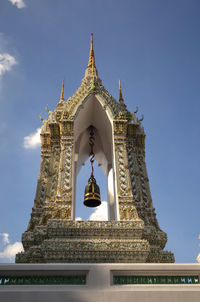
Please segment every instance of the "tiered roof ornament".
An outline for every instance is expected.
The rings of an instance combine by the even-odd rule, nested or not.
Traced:
[[[93,45],[93,34],[91,33],[90,50],[89,56],[88,65],[85,72],[85,78],[87,78],[91,80],[92,78],[92,81],[95,77],[97,80],[98,76],[98,73],[95,63],[94,46]]]
[[[52,262],[84,263],[89,262],[97,263],[106,262],[174,262],[173,253],[163,250],[167,241],[167,234],[160,229],[152,201],[145,161],[145,133],[140,121],[136,116],[137,110],[132,113],[127,110],[122,94],[121,82],[119,80],[119,101],[116,101],[103,85],[96,68],[92,33],[88,66],[80,86],[72,97],[65,101],[64,96],[64,78],[63,81],[60,99],[54,111],[48,110],[48,120],[44,120],[41,132],[41,163],[35,199],[28,228],[24,233],[22,237],[24,252],[17,254],[16,261],[20,263],[37,262],[47,263]],[[76,192],[76,179],[79,171],[91,152],[88,148],[88,140],[92,138],[90,129],[95,140],[95,157],[92,151],[92,155],[102,168],[107,178],[108,188],[109,221],[76,221],[76,194],[83,196],[83,192]],[[93,194],[88,188],[88,192]]]
[[[95,58],[93,44],[93,33],[91,33],[91,37],[90,48],[90,52],[89,56],[88,67],[91,67],[96,68],[95,63]]]

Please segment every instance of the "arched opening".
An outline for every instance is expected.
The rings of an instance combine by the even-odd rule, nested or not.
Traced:
[[[114,182],[113,167],[114,162],[113,157],[113,133],[111,119],[109,119],[109,114],[103,109],[104,101],[101,96],[89,95],[78,109],[75,116],[74,127],[74,157],[73,180],[73,200],[72,204],[73,214],[73,220],[76,216],[76,193],[77,176],[81,168],[85,163],[89,156],[90,151],[89,140],[89,133],[88,128],[92,125],[95,130],[95,144],[94,148],[95,156],[95,160],[102,169],[105,176],[108,190],[107,198],[108,204],[108,220],[118,220],[118,210],[117,206]],[[89,171],[88,176],[85,180],[85,186],[87,183],[88,179],[90,175],[90,170]],[[84,192],[77,192],[79,194],[84,195]],[[103,192],[106,188],[99,188]]]

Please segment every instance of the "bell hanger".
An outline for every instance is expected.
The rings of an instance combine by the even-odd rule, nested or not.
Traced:
[[[94,134],[94,128],[92,125],[88,128],[90,133],[89,139],[90,151],[89,158],[90,156],[91,169],[92,169],[90,177],[88,181],[88,183],[85,188],[84,203],[85,206],[90,207],[96,207],[100,205],[101,204],[100,191],[99,187],[96,182],[96,180],[94,176],[94,168],[93,166],[95,154],[94,151],[94,143],[95,139]]]

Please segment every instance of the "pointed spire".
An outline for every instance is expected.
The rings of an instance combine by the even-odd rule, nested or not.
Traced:
[[[64,100],[64,79],[63,77],[62,83],[62,87],[60,99],[61,100],[65,101]]]
[[[123,100],[122,91],[121,86],[121,82],[119,77],[119,100]]]
[[[92,78],[94,78],[94,56],[92,59]]]
[[[92,67],[93,65],[93,68],[96,68],[95,63],[95,59],[93,45],[93,33],[91,33],[91,37],[90,52],[88,64],[88,67]]]
[[[95,59],[93,45],[93,35],[91,32],[91,38],[90,51],[88,65],[85,71],[85,75],[84,79],[86,79],[90,81],[92,80],[93,81],[101,81],[98,76],[98,71],[95,64]]]
[[[122,106],[126,108],[126,106],[124,102],[124,100],[122,94],[121,82],[119,78],[119,103],[122,105],[124,105]]]

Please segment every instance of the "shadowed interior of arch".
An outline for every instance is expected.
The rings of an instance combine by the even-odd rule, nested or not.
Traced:
[[[116,219],[116,213],[114,197],[114,187],[112,179],[113,177],[113,150],[112,125],[108,114],[102,104],[102,100],[93,94],[87,97],[78,108],[74,123],[74,134],[75,144],[74,153],[73,186],[74,190],[73,195],[73,219],[79,216],[79,207],[81,207],[79,200],[80,196],[82,197],[81,204],[84,197],[84,191],[91,173],[91,166],[89,162],[82,168],[89,156],[91,150],[89,143],[89,128],[92,124],[94,128],[94,136],[95,138],[94,143],[95,163],[96,161],[94,175],[100,188],[101,194],[101,200],[108,201],[108,205],[109,219]],[[83,213],[91,213],[91,210],[83,209]],[[75,187],[80,185],[84,178],[84,183],[81,188]],[[88,219],[90,215],[85,214],[83,219]],[[107,192],[108,187],[108,194],[104,198],[104,192]],[[81,169],[81,176],[77,177]],[[88,172],[84,173],[87,169],[88,166]]]

